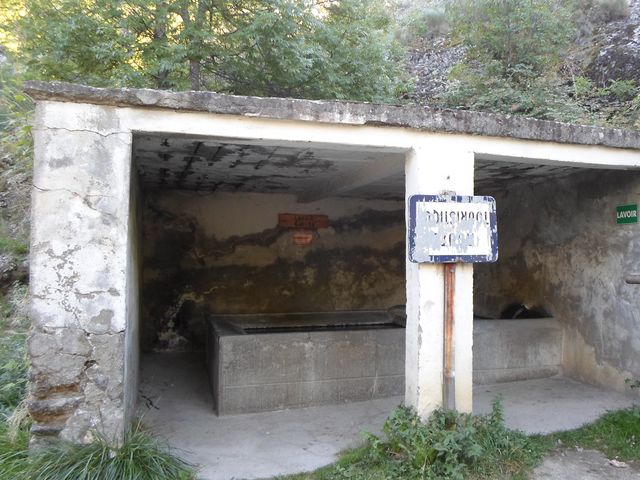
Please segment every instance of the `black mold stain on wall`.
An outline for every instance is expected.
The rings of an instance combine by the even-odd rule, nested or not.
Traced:
[[[291,231],[274,226],[261,231],[219,239],[207,233],[194,213],[169,211],[150,195],[145,201],[143,222],[145,251],[142,296],[142,348],[148,350],[199,349],[204,341],[206,313],[263,313],[382,309],[405,302],[405,267],[404,210],[364,210],[339,217],[331,216],[331,234],[321,231],[312,247],[293,246]],[[234,257],[241,248],[241,260]],[[216,213],[213,203],[211,215]]]

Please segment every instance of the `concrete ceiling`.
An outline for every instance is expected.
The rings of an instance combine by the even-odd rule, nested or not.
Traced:
[[[475,190],[489,191],[493,189],[504,189],[507,185],[511,185],[515,182],[531,182],[542,181],[546,179],[564,177],[584,170],[584,168],[569,166],[550,165],[516,162],[500,161],[478,158],[475,163]]]
[[[258,140],[249,143],[245,140],[231,139],[206,139],[195,137],[169,137],[161,135],[139,135],[134,138],[133,153],[141,179],[146,188],[165,188],[210,191],[286,193],[297,195],[300,202],[308,202],[331,196],[386,199],[404,199],[404,152],[392,149],[383,150],[347,149],[343,146],[286,144],[276,146],[263,144]],[[486,193],[514,182],[532,182],[571,174],[582,169],[568,166],[547,165],[478,158],[476,162],[475,188]]]

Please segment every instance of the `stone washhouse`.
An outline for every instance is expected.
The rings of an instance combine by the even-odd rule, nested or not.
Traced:
[[[399,394],[424,417],[443,402],[443,265],[409,262],[406,253],[407,198],[415,194],[489,195],[496,198],[500,257],[494,264],[458,264],[455,282],[455,404],[460,411],[472,411],[472,385],[562,375],[622,392],[627,378],[640,378],[640,287],[632,282],[640,270],[640,231],[637,223],[618,224],[617,207],[637,204],[640,196],[640,137],[639,133],[481,113],[397,106],[234,96],[213,93],[94,88],[70,84],[29,82],[25,89],[36,101],[31,253],[30,411],[35,445],[56,437],[89,443],[97,432],[117,442],[136,413],[141,356],[148,352],[197,351],[210,376],[213,416],[365,400]],[[501,319],[512,304],[544,311],[543,318]]]

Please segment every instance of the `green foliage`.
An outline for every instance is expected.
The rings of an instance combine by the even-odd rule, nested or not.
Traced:
[[[25,286],[17,284],[11,286],[6,294],[0,294],[0,422],[9,417],[22,400],[26,391],[28,367],[25,342],[28,328],[28,321],[25,310],[27,293]]]
[[[26,287],[16,284],[11,287],[7,295],[0,297],[0,478],[16,480],[116,480],[188,480],[196,477],[193,467],[176,457],[163,442],[149,435],[137,424],[126,433],[123,445],[114,449],[107,440],[100,437],[91,445],[78,445],[62,442],[34,453],[28,453],[29,433],[25,420],[27,415],[20,406],[26,391],[27,377],[26,332],[29,324],[25,312]]]
[[[89,445],[81,445],[64,442],[58,442],[49,447],[27,454],[27,435],[25,431],[19,431],[15,437],[5,425],[0,423],[0,478],[10,478],[14,480],[187,480],[195,479],[195,472],[192,466],[173,455],[166,445],[148,434],[138,424],[126,433],[123,444],[115,449],[102,438]]]
[[[391,475],[396,478],[414,478],[418,477],[462,479],[469,465],[477,461],[482,453],[482,448],[475,438],[476,430],[471,417],[448,411],[436,411],[426,424],[421,423],[415,413],[406,409],[399,409],[389,418],[384,427],[386,442],[374,445],[374,451],[378,453],[378,459],[396,458],[401,460],[394,462]]]
[[[25,343],[27,334],[11,332],[12,333],[4,333],[0,338],[0,417],[9,417],[22,400],[26,391],[28,362],[27,364]]]
[[[450,3],[448,8],[454,35],[467,51],[465,60],[452,71],[453,87],[442,99],[447,106],[507,113],[517,113],[539,118],[575,121],[582,117],[583,111],[578,104],[570,99],[568,89],[562,85],[558,72],[561,57],[573,37],[575,26],[571,21],[571,12],[564,2],[553,0],[458,0]]]
[[[162,443],[146,433],[137,425],[125,435],[124,443],[118,448],[111,447],[109,443],[102,439],[88,445],[80,445],[62,442],[32,455],[28,463],[28,478],[40,480],[60,480],[64,479],[83,480],[141,480],[148,479],[185,480],[194,478],[194,471],[188,464],[172,455]]]
[[[589,79],[582,77],[575,77],[573,85],[573,98],[587,109],[594,111],[593,119],[602,125],[629,128],[640,128],[640,91],[633,80],[617,79],[612,80],[608,86],[603,88],[596,88]]]
[[[0,235],[0,253],[7,253],[18,256],[28,253],[28,246],[25,241],[12,238],[4,235]]]
[[[18,52],[27,67],[29,74],[36,78],[75,80],[80,78],[96,85],[105,85],[122,78],[125,84],[136,72],[126,60],[135,52],[128,51],[127,44],[135,39],[124,25],[119,24],[118,17],[109,2],[95,1],[58,0],[52,1],[32,0],[24,4],[26,14],[9,27],[15,28],[20,43]]]
[[[583,99],[587,98],[593,94],[594,88],[593,82],[589,79],[583,76],[579,76],[574,78],[573,87],[573,93],[574,97],[579,99]]]
[[[475,417],[450,411],[435,411],[426,423],[421,423],[413,411],[405,409],[397,410],[387,422],[384,429],[387,441],[378,446],[377,451],[387,459],[393,459],[397,470],[393,469],[393,478],[404,478],[462,479],[474,476],[482,478],[508,478],[535,464],[540,454],[524,434],[504,428],[502,407],[500,401],[495,400],[491,415]]]
[[[346,455],[335,466],[322,469],[312,475],[288,476],[288,480],[314,479],[319,480],[405,480],[419,479],[424,480],[512,478],[522,478],[539,461],[545,450],[541,443],[528,437],[522,433],[508,429],[504,426],[501,402],[497,398],[488,416],[474,416],[448,411],[437,410],[423,423],[412,409],[401,407],[391,414],[384,427],[384,439],[369,434],[367,445]]]
[[[457,478],[444,476],[433,476],[429,462],[424,470],[416,468],[424,458],[447,458],[450,463],[449,470],[462,470],[465,479],[489,479],[528,478],[527,474],[539,461],[542,455],[562,445],[569,447],[579,446],[602,451],[610,458],[618,458],[625,461],[640,461],[640,407],[609,412],[593,423],[572,431],[556,433],[544,436],[537,435],[529,437],[504,427],[502,407],[498,398],[494,403],[491,414],[473,419],[463,415],[439,411],[435,412],[426,424],[422,423],[411,410],[402,408],[393,413],[385,427],[388,441],[369,435],[369,441],[365,446],[342,457],[338,464],[324,468],[312,473],[289,476],[285,480],[336,480],[340,479],[371,480]],[[480,455],[460,453],[462,444],[474,449],[481,448]]]
[[[563,6],[563,2],[551,0],[458,0],[451,3],[449,8],[453,29],[467,50],[470,62],[478,61],[484,63],[488,61],[492,63],[491,73],[506,78],[512,77],[518,78],[518,71],[523,69],[538,74],[546,73],[548,69],[557,66],[561,52],[568,46],[574,31],[570,17],[571,11]]]
[[[384,0],[343,0],[330,4],[327,8],[327,14],[321,27],[316,30],[314,43],[323,47],[316,52],[320,60],[314,61],[310,74],[300,95],[306,98],[334,98],[346,100],[364,100],[380,102],[395,100],[406,90],[407,86],[402,79],[402,67],[404,60],[404,52],[393,38],[394,23]]]
[[[17,34],[20,59],[26,63],[28,76],[51,80],[62,80],[101,86],[138,86],[179,89],[207,89],[245,94],[388,101],[403,89],[400,49],[393,36],[394,21],[383,0],[343,0],[332,2],[317,0],[253,0],[240,2],[201,0],[132,0],[125,2],[114,0],[31,0],[25,3],[26,14],[9,25]]]
[[[552,81],[537,76],[530,70],[524,66],[518,67],[518,79],[488,74],[484,76],[474,74],[473,69],[462,63],[456,67],[452,73],[457,78],[463,79],[445,96],[445,103],[450,107],[515,114],[523,114],[536,118],[558,120],[573,122],[580,120],[584,116],[584,112],[578,103],[570,98],[566,89],[556,81]],[[489,63],[485,69],[490,72],[493,67]]]
[[[616,0],[573,0],[565,2],[557,0],[451,0],[447,10],[452,27],[452,39],[463,45],[466,51],[465,59],[451,70],[451,87],[439,100],[447,107],[525,115],[536,118],[577,123],[595,123],[603,125],[638,128],[640,124],[640,102],[636,85],[630,80],[615,79],[605,88],[596,88],[590,79],[579,74],[565,79],[566,71],[561,70],[563,58],[571,57],[577,35],[577,22],[586,17],[601,17],[606,9],[606,16],[623,15],[624,5]]]
[[[608,95],[619,101],[624,102],[633,100],[638,94],[638,88],[637,88],[634,80],[617,80],[615,79],[610,82],[609,86],[600,91],[600,95]]]
[[[4,419],[0,419],[0,478],[5,479],[18,479],[25,478],[25,469],[28,458],[28,448],[29,436],[28,429],[22,428],[12,431],[9,425]]]
[[[441,36],[449,32],[450,28],[449,23],[445,9],[441,6],[437,6],[416,4],[410,8],[402,17],[401,21],[401,25],[410,42],[420,39],[431,38]]]
[[[618,458],[625,461],[640,461],[640,407],[636,407],[607,413],[595,422],[586,426],[572,431],[555,434],[548,436],[555,441],[560,440],[564,445],[600,450],[611,458]]]
[[[33,147],[30,122],[33,111],[33,101],[21,90],[21,75],[17,72],[12,64],[0,65],[0,157],[3,161],[3,169],[8,165],[22,171],[31,170],[31,157]]]
[[[0,211],[0,254],[20,265],[28,252],[27,239],[28,235],[29,197],[33,146],[30,123],[33,111],[33,101],[21,91],[22,72],[8,59],[0,67],[0,188],[3,192],[5,205]]]

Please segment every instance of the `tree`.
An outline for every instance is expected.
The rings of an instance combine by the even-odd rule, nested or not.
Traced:
[[[202,88],[244,94],[385,101],[393,99],[402,87],[402,55],[393,35],[394,21],[382,0],[24,0],[24,13],[8,27],[16,32],[18,43],[17,53],[27,64],[30,75],[36,78],[80,82],[100,86],[130,86],[198,90]]]
[[[575,28],[571,21],[571,10],[565,7],[567,3],[556,0],[456,0],[450,4],[449,10],[454,30],[466,47],[469,59],[484,62],[489,61],[498,69],[497,73],[505,77],[512,75],[513,71],[523,66],[535,73],[540,74],[557,65],[560,55],[566,48],[572,39]]]
[[[572,21],[570,3],[559,0],[452,0],[447,8],[455,38],[466,48],[466,59],[452,71],[454,86],[444,99],[449,106],[515,113],[524,113],[534,117],[574,120],[580,115],[579,107],[571,102],[559,80],[558,71],[562,55],[570,44],[575,32],[575,25]]]

